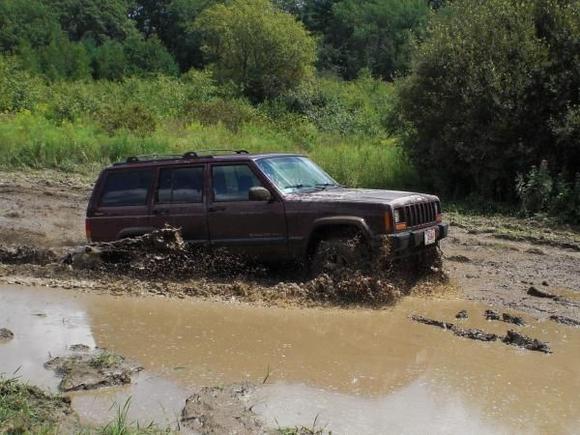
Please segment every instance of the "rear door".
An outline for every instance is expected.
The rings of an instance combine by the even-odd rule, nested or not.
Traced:
[[[128,169],[124,168],[110,170],[105,172],[98,197],[90,218],[92,241],[110,241],[125,237],[143,234],[151,231],[152,227],[149,215],[149,209],[148,205],[154,178],[154,169],[142,168]]]
[[[157,185],[155,191],[152,209],[152,217],[153,225],[157,228],[161,228],[167,224],[181,229],[183,238],[190,243],[203,244],[208,242],[208,234],[204,188],[205,164],[191,166],[174,167],[165,167],[159,168]]]
[[[276,260],[288,255],[287,240],[287,231],[284,207],[282,201],[274,195],[272,201],[249,201],[249,192],[251,187],[262,186],[269,189],[273,195],[273,190],[264,179],[260,179],[250,164],[243,162],[236,163],[212,164],[210,169],[211,191],[208,207],[208,223],[211,245],[215,247],[226,247],[230,250],[259,258],[263,260]]]

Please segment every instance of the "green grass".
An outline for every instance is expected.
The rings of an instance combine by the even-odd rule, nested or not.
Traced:
[[[119,366],[123,362],[123,358],[118,355],[104,351],[95,356],[89,361],[89,365],[94,368],[99,369],[108,369],[113,368]]]
[[[14,378],[8,379],[1,376],[0,381],[0,433],[15,434],[24,433],[47,434],[58,434],[58,424],[69,408],[68,404],[59,397],[48,394],[36,387],[23,384]]]
[[[25,111],[16,114],[0,115],[0,166],[6,169],[21,168],[48,168],[85,173],[92,173],[102,166],[121,160],[130,155],[180,153],[190,150],[230,148],[235,149],[246,149],[251,152],[283,151],[304,153],[310,156],[340,182],[352,187],[407,188],[415,185],[417,176],[409,162],[395,140],[352,136],[348,137],[326,133],[318,133],[305,144],[294,133],[275,128],[271,125],[251,123],[241,125],[235,132],[221,124],[203,125],[195,121],[185,124],[175,121],[165,121],[153,132],[145,136],[123,129],[109,134],[91,120],[68,122],[57,125],[40,114]]]
[[[118,405],[114,419],[104,426],[96,427],[80,426],[77,417],[72,411],[70,404],[61,397],[47,393],[37,387],[20,382],[17,378],[10,378],[0,377],[0,433],[10,435],[23,434],[46,435],[56,435],[63,432],[74,433],[81,435],[151,435],[172,433],[169,429],[161,429],[152,424],[142,427],[138,424],[129,421],[128,416],[130,405],[130,398],[122,405]]]
[[[308,154],[340,182],[353,187],[408,188],[416,184],[417,177],[411,164],[387,129],[386,123],[392,104],[392,86],[367,76],[347,83],[335,78],[317,78],[304,84],[287,95],[255,105],[232,93],[232,89],[216,84],[208,72],[193,71],[178,77],[159,76],[144,78],[128,78],[118,81],[49,82],[20,70],[16,64],[0,56],[0,169],[25,168],[52,169],[94,174],[99,168],[132,155],[178,153],[203,149],[242,148],[252,152],[282,151]]]

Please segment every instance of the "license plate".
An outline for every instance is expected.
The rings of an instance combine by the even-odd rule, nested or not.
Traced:
[[[426,245],[430,245],[435,243],[436,241],[436,230],[433,228],[429,229],[427,229],[424,233],[424,244]]]

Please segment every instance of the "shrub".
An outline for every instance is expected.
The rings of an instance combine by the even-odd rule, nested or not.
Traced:
[[[143,106],[138,104],[133,104],[126,106],[112,106],[106,107],[97,115],[101,125],[110,135],[118,130],[125,129],[139,136],[145,136],[155,131],[156,125],[156,121],[152,113]]]
[[[555,168],[573,173],[580,165],[580,153],[574,143],[559,133],[570,129],[553,121],[567,119],[570,108],[579,105],[580,73],[577,54],[580,50],[580,11],[577,0],[535,0],[518,2],[510,0],[465,0],[451,2],[436,15],[429,28],[428,37],[416,50],[411,75],[399,82],[398,95],[399,125],[405,133],[405,144],[416,165],[441,190],[465,195],[474,192],[488,198],[513,199],[513,181],[517,173],[527,171],[531,165],[546,157]]]
[[[203,48],[215,70],[216,76],[221,82],[233,81],[240,91],[253,100],[258,101],[278,96],[285,91],[296,87],[302,80],[310,75],[315,59],[315,43],[303,26],[289,14],[277,9],[270,0],[233,0],[225,4],[217,4],[204,11],[196,20],[196,27],[204,36]]]
[[[523,214],[530,215],[541,213],[549,214],[555,217],[561,221],[576,224],[580,224],[580,173],[576,173],[574,181],[570,182],[568,176],[562,172],[555,179],[550,172],[548,166],[548,162],[544,160],[539,167],[533,166],[526,176],[519,174],[516,180],[516,191],[521,201],[521,207]]]

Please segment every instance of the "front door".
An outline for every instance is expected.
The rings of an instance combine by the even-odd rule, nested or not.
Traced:
[[[208,242],[208,235],[204,189],[204,165],[197,166],[169,167],[159,169],[157,187],[155,191],[152,213],[152,219],[156,228],[161,228],[167,224],[173,227],[181,229],[182,237],[188,242],[195,244],[204,244]]]
[[[234,164],[215,164],[211,166],[211,196],[208,208],[208,223],[211,245],[215,247],[225,247],[233,252],[241,253],[264,260],[270,259],[275,260],[288,254],[286,223],[284,206],[280,199],[275,197],[270,201],[250,201],[249,196],[250,188],[258,186],[269,187],[260,180],[248,163],[236,163]]]

